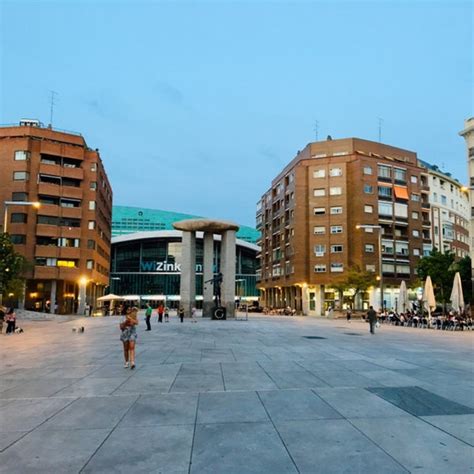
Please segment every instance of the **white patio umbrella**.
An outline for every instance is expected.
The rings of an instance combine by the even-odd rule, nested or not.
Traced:
[[[110,301],[122,301],[124,298],[120,296],[113,294],[109,294],[96,299],[98,300],[97,301],[105,302]]]
[[[452,292],[450,298],[452,304],[452,308],[457,312],[461,313],[464,308],[464,303],[463,292],[460,274],[459,272],[456,272],[454,279],[453,284]]]
[[[400,285],[399,295],[397,309],[400,313],[401,312],[405,313],[407,307],[409,303],[408,294],[406,284],[404,280],[403,279]]]
[[[431,321],[431,311],[436,308],[436,303],[431,277],[427,276],[425,283],[423,295],[424,308],[428,311],[428,324],[430,327]]]

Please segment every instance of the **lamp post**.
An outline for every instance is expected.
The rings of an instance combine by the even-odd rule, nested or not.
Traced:
[[[383,228],[379,225],[356,225],[356,229],[370,229],[378,231],[378,253],[379,275],[380,299],[381,306],[381,311],[383,311],[384,307],[383,284],[383,280],[382,257],[382,232]]]
[[[3,233],[7,233],[8,225],[8,206],[14,205],[15,206],[31,206],[36,208],[37,210],[40,206],[40,202],[18,201],[4,201],[4,218]]]

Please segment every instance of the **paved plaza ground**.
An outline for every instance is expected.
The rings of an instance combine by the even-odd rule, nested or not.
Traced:
[[[145,332],[145,324],[140,321],[136,371],[124,369],[117,317],[19,323],[25,328],[24,334],[0,337],[0,472],[5,473],[272,473],[474,473],[474,420],[473,333],[452,332],[384,326],[372,337],[365,323],[297,317],[251,316],[249,321],[207,321],[178,323],[174,316],[169,324],[154,324],[152,332]],[[85,325],[84,334],[74,333],[71,328]]]

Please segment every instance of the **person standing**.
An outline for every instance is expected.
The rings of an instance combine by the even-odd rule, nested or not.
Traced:
[[[164,310],[163,304],[160,303],[160,304],[157,310],[158,314],[158,322],[161,323],[163,322],[163,318]]]
[[[346,316],[347,322],[349,322],[350,324],[351,320],[352,312],[350,307],[347,308]]]
[[[377,320],[377,314],[373,308],[371,305],[367,314],[368,319],[370,327],[370,332],[371,334],[375,334],[375,327]]]
[[[3,331],[3,327],[5,318],[5,314],[6,308],[2,306],[0,306],[0,335]]]
[[[165,323],[169,323],[169,307],[165,306],[164,311],[164,317]]]
[[[146,308],[145,314],[146,318],[146,324],[147,328],[146,331],[151,331],[151,322],[150,322],[152,314],[152,308],[149,303],[147,303]]]
[[[197,310],[194,306],[191,311],[191,322],[193,323],[197,323],[197,321],[196,314]]]
[[[11,308],[9,308],[6,314],[5,321],[6,319],[7,325],[6,334],[12,334],[15,332],[16,320],[16,315],[12,306]]]
[[[121,334],[120,338],[123,344],[124,356],[125,361],[123,367],[128,368],[130,363],[131,370],[135,369],[135,348],[137,337],[136,327],[138,324],[138,313],[137,308],[132,308],[127,311],[126,319],[120,324]]]
[[[184,308],[181,306],[180,306],[178,311],[179,319],[180,317],[180,322],[183,323],[184,317]]]

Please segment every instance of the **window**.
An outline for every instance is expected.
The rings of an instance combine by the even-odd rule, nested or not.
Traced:
[[[373,233],[374,231],[375,230],[371,227],[368,227],[364,228],[364,231],[367,233]]]
[[[324,215],[326,213],[326,209],[323,207],[316,207],[312,210],[314,211],[314,215]]]
[[[14,201],[23,202],[28,200],[28,194],[24,192],[13,192],[12,195],[12,201]]]
[[[413,174],[410,179],[411,181],[411,183],[415,184],[419,181],[418,180],[417,176],[413,176]]]
[[[343,208],[340,206],[330,207],[330,214],[342,214],[343,212]]]
[[[379,186],[378,189],[378,193],[379,197],[386,198],[392,198],[392,188],[387,186]]]
[[[395,181],[404,182],[406,182],[406,170],[397,168],[394,168],[394,177]]]
[[[394,245],[393,241],[387,240],[382,240],[382,253],[389,254],[393,255],[394,251]]]
[[[13,173],[13,180],[16,181],[28,181],[29,179],[29,173],[25,171],[17,171]]]
[[[57,260],[57,264],[55,264],[59,267],[63,267],[72,268],[76,267],[76,260]]]
[[[419,219],[419,213],[417,211],[413,211],[411,215],[412,215],[412,219],[416,219],[415,220]]]
[[[411,196],[411,200],[414,202],[419,202],[420,200],[420,195],[415,193],[412,193]]]
[[[94,230],[96,226],[96,222],[94,221],[89,221],[88,224],[88,229],[90,230]]]
[[[395,197],[398,201],[398,199],[403,200],[407,200],[409,199],[408,192],[407,188],[402,186],[394,186],[394,191]]]
[[[379,165],[378,168],[378,175],[380,178],[389,179],[391,178],[391,169],[389,166]]]
[[[416,256],[420,256],[420,249],[415,248],[414,250],[413,248],[413,255]]]
[[[93,181],[91,182],[90,183],[90,189],[93,190],[97,190],[97,182]]]
[[[10,218],[10,222],[13,223],[27,223],[27,214],[25,213],[12,213]]]
[[[371,205],[364,205],[364,212],[367,213],[373,213],[373,206]]]
[[[420,235],[419,230],[416,230],[416,229],[412,231],[413,238],[414,237],[419,237]]]
[[[94,201],[89,201],[89,210],[95,210],[96,208],[96,202]]]
[[[331,226],[330,230],[331,234],[335,234],[342,233],[343,231],[343,227],[341,226]]]
[[[374,253],[375,250],[375,246],[372,244],[365,244],[365,252],[368,253]]]
[[[410,267],[409,265],[405,265],[397,264],[397,273],[400,274],[406,275],[410,275]]]
[[[315,265],[314,268],[314,272],[317,273],[321,273],[326,272],[326,265],[322,264],[320,265]]]
[[[73,247],[78,248],[80,243],[80,240],[76,238],[59,238],[58,241],[58,247]]]
[[[363,174],[366,175],[372,175],[372,167],[368,166],[364,166],[363,170]]]
[[[29,159],[30,157],[30,152],[26,151],[18,150],[20,151],[15,151],[14,156],[14,160],[19,161],[24,161]]]
[[[373,194],[373,186],[369,185],[364,185],[364,193],[369,194]]]
[[[94,260],[87,260],[86,264],[86,268],[91,270],[94,269]]]
[[[90,169],[92,172],[96,172],[97,170],[97,163],[91,163],[91,165]]]
[[[313,230],[315,235],[321,235],[325,234],[325,227],[323,226],[315,226]]]
[[[325,196],[326,193],[324,188],[319,188],[321,189],[314,189],[313,192],[314,197],[320,197]]]
[[[342,176],[342,169],[340,168],[332,168],[331,170],[330,168],[330,173],[329,173],[331,177],[335,177]]]
[[[26,244],[26,235],[17,234],[13,234],[11,235],[10,236],[11,242],[16,245]]]
[[[313,171],[313,178],[325,178],[325,171],[324,169],[321,169]]]
[[[378,205],[378,211],[379,215],[392,217],[393,211],[393,207],[392,203],[383,202],[379,202]]]
[[[433,194],[433,202],[437,202],[438,201],[437,194],[435,191]]]
[[[314,250],[315,256],[320,257],[320,256],[324,256],[326,248],[326,246],[322,244],[318,245],[316,245],[314,246]]]
[[[89,239],[87,243],[87,248],[90,249],[94,249],[96,248],[96,244],[94,240]]]
[[[404,242],[398,242],[398,240],[395,244],[395,250],[397,255],[408,256],[409,254],[409,250],[408,243]]]
[[[376,268],[374,264],[367,264],[366,267],[366,271],[371,272],[375,272],[376,270]]]
[[[37,222],[38,224],[53,225],[58,225],[59,220],[58,217],[52,216],[37,215]]]
[[[60,203],[61,207],[68,208],[73,208],[80,207],[81,203],[81,201],[80,200],[68,199],[62,198],[61,200],[60,198]]]
[[[331,263],[331,272],[343,272],[343,264],[341,263]]]
[[[382,268],[383,273],[394,273],[395,271],[395,266],[396,265],[392,264],[383,263]]]
[[[35,265],[40,266],[56,266],[57,264],[57,259],[55,258],[37,257],[35,260]]]
[[[395,203],[394,206],[394,212],[396,217],[407,218],[408,218],[408,206],[405,204],[399,203]]]
[[[343,251],[343,245],[336,244],[338,245],[331,245],[331,253],[342,253]]]
[[[441,204],[443,205],[447,205],[447,197],[445,195],[441,195]]]
[[[330,195],[334,196],[335,195],[341,195],[342,193],[342,188],[340,187],[330,187]]]

